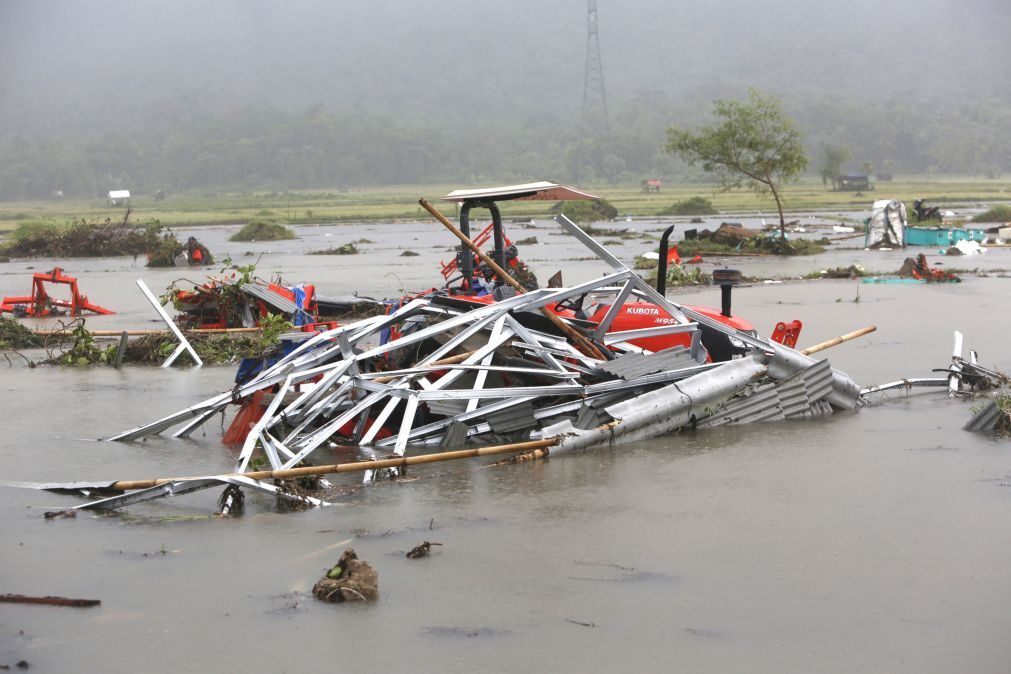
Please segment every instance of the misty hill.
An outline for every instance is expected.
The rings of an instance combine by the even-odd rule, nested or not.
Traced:
[[[512,154],[501,174],[556,168],[555,178],[580,172],[579,157],[592,155],[591,173],[601,175],[674,169],[659,153],[637,147],[634,158],[616,143],[662,144],[664,126],[701,120],[714,98],[740,95],[749,85],[779,95],[807,130],[813,152],[822,141],[849,143],[862,160],[892,159],[913,169],[943,168],[932,157],[910,154],[909,146],[935,145],[964,114],[978,117],[973,135],[1005,135],[1011,84],[1002,74],[1011,19],[1007,3],[996,0],[811,3],[798,0],[730,1],[598,0],[601,54],[615,137],[606,149],[579,131],[586,43],[586,4],[583,0],[494,2],[453,0],[349,2],[320,0],[141,3],[118,0],[9,0],[0,6],[0,148],[17,138],[22,149],[48,143],[92,166],[95,144],[105,147],[98,183],[123,173],[143,182],[199,185],[215,176],[179,181],[177,174],[146,167],[147,179],[115,166],[166,162],[166,146],[232,145],[241,141],[312,144],[294,128],[312,121],[351,130],[331,133],[324,149],[366,148],[371,135],[397,161],[399,142],[420,145],[448,162],[465,140],[479,142],[478,151]],[[252,176],[247,172],[221,177],[226,183],[285,182],[284,174]],[[456,170],[456,179],[497,173],[487,159]],[[410,178],[390,171],[366,171],[358,179]],[[246,161],[277,161],[277,150],[261,149]],[[330,169],[298,180],[336,179],[341,171]],[[537,159],[538,149],[565,155]],[[881,144],[898,146],[886,157]]]

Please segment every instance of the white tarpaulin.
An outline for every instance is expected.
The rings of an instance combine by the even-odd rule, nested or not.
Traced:
[[[867,222],[865,232],[865,247],[869,248],[892,247],[905,247],[905,241],[904,230],[907,224],[906,207],[904,203],[894,200],[878,200],[873,203],[871,216]]]

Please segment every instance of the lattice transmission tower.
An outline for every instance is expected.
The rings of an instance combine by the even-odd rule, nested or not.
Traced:
[[[591,130],[605,133],[609,133],[609,123],[603,75],[598,36],[597,17],[597,5],[596,0],[588,0],[587,4],[588,26],[588,33],[583,96],[583,122]]]

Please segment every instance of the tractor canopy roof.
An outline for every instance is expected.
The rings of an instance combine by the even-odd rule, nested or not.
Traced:
[[[550,182],[542,181],[530,183],[498,187],[455,190],[439,199],[458,202],[477,201],[535,200],[553,201],[568,200],[589,200],[598,199],[602,197],[570,187]]]

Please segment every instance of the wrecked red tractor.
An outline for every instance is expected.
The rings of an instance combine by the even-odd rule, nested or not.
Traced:
[[[0,306],[0,313],[6,312],[18,316],[44,317],[48,316],[67,315],[74,317],[82,315],[85,311],[103,315],[114,314],[115,312],[90,302],[86,296],[80,293],[77,278],[65,275],[60,267],[54,267],[51,271],[33,274],[32,293],[28,296],[20,296],[4,297]],[[50,295],[46,288],[46,284],[70,285],[70,299],[61,299]]]

